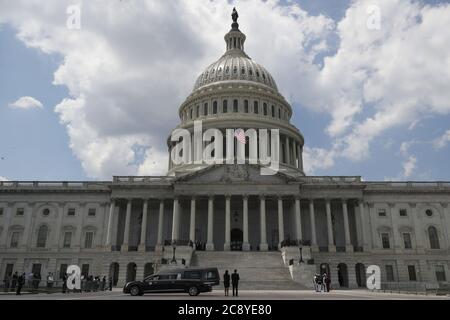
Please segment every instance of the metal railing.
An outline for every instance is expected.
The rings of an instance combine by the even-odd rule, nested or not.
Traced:
[[[112,182],[100,181],[91,182],[89,181],[70,181],[72,182],[64,181],[0,181],[0,187],[15,188],[39,188],[56,189],[54,188],[61,189],[69,189],[78,188],[76,189],[85,188],[106,188]]]
[[[415,281],[403,282],[381,282],[381,289],[377,291],[392,293],[402,293],[420,294],[445,295],[450,294],[450,282],[417,282]]]

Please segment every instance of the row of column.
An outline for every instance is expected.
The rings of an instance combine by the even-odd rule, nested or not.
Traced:
[[[214,250],[214,230],[213,226],[214,220],[214,196],[208,196],[208,213],[206,250]],[[259,196],[260,202],[260,251],[268,250],[266,230],[266,195]],[[225,195],[225,237],[224,250],[230,250],[231,240],[231,195]],[[242,195],[243,215],[243,251],[250,250],[248,227],[248,195]],[[334,234],[332,224],[331,203],[331,199],[325,199],[326,207],[328,239],[329,252],[336,252]],[[180,218],[179,198],[175,197],[173,201],[172,232],[171,237],[172,241],[179,240]],[[344,225],[346,252],[354,251],[351,243],[348,213],[347,200],[343,199],[342,204]],[[124,239],[121,251],[127,251],[129,246],[131,211],[132,199],[128,199],[127,203],[124,235]],[[309,206],[311,230],[311,247],[317,248],[317,240],[314,205],[314,199],[309,199]],[[294,205],[295,211],[295,230],[297,239],[302,240],[301,210],[300,197],[295,197],[295,201]],[[143,214],[139,250],[145,251],[145,247],[147,227],[147,218],[148,200],[146,199],[143,204]],[[190,216],[189,240],[195,243],[196,203],[196,197],[191,197]],[[278,208],[278,221],[279,241],[284,241],[284,226],[283,197],[277,196]],[[158,232],[157,239],[157,246],[162,246],[163,239],[164,200],[161,198],[159,208]],[[106,241],[106,247],[110,247],[112,243],[113,219],[115,208],[115,200],[112,200],[110,208]],[[359,205],[362,224],[365,226],[363,201],[359,201]],[[366,244],[365,240],[362,241]]]

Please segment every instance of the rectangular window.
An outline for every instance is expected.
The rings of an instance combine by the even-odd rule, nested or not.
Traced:
[[[408,233],[403,233],[404,243],[405,249],[411,249],[412,247],[411,239],[411,235]]]
[[[445,270],[443,265],[436,265],[435,270],[436,276],[436,280],[440,282],[444,282],[446,281],[446,277]]]
[[[378,209],[378,215],[381,217],[386,217],[386,209]]]
[[[263,105],[263,115],[266,116],[267,114],[267,105],[265,102]]]
[[[417,281],[417,279],[415,267],[414,265],[408,265],[408,269],[409,279],[411,281]]]
[[[254,113],[257,114],[259,113],[259,111],[258,108],[259,110],[258,103],[257,101],[254,101]]]
[[[217,114],[217,101],[214,101],[213,104],[213,114]]]
[[[13,232],[11,238],[10,247],[13,248],[17,248],[19,243],[20,236],[20,232]]]
[[[66,248],[70,248],[71,246],[71,244],[72,232],[65,232],[64,234],[64,238],[63,247]]]
[[[248,100],[244,100],[244,112],[247,113],[249,112],[249,109]]]
[[[405,209],[400,209],[399,211],[399,215],[402,217],[406,217],[407,215],[407,210]]]
[[[394,270],[392,265],[386,265],[386,279],[388,282],[392,282],[395,281],[394,274]]]
[[[222,111],[223,113],[227,113],[227,107],[228,105],[227,100],[224,100],[223,103],[223,107]]]
[[[24,208],[17,208],[16,213],[17,216],[23,216],[24,214]]]
[[[82,264],[81,273],[82,277],[83,275],[85,279],[89,276],[89,264]]]
[[[199,271],[187,271],[184,273],[184,277],[187,279],[201,279],[201,272]]]
[[[92,232],[87,232],[85,236],[85,248],[92,248],[93,244],[93,239],[94,233]]]
[[[389,234],[387,233],[382,233],[381,235],[382,241],[382,245],[383,249],[389,249],[390,247]]]
[[[238,100],[234,100],[233,105],[233,112],[237,113],[238,111]]]
[[[90,208],[88,211],[88,216],[95,216],[96,214],[96,209],[94,208]]]
[[[37,274],[42,276],[41,273],[42,265],[40,264],[33,264],[32,267],[32,272],[33,274]]]
[[[5,275],[3,276],[8,277],[6,276],[10,277],[12,276],[14,267],[14,264],[7,264],[6,266]]]
[[[2,216],[4,212],[4,209],[2,208],[0,208],[0,216]]]
[[[76,212],[75,208],[69,208],[68,210],[68,214],[66,215],[71,216],[75,216],[75,212]]]
[[[200,116],[200,106],[197,106],[196,111],[196,117],[199,118]]]
[[[205,103],[204,106],[204,115],[207,116],[208,114],[208,103]]]
[[[64,276],[67,272],[68,265],[66,264],[61,264],[60,267],[59,275],[59,279],[63,279]]]

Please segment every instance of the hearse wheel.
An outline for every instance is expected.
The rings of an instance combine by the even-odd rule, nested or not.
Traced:
[[[190,287],[188,291],[189,295],[192,296],[197,296],[199,293],[199,291],[197,287],[193,286],[194,287]]]
[[[141,295],[140,289],[139,287],[135,285],[136,286],[132,286],[130,289],[130,293],[132,296],[136,296]]]

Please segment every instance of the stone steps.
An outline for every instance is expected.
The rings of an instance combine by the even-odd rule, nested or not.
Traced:
[[[192,261],[192,266],[207,267],[218,267],[222,279],[225,269],[231,273],[236,269],[240,275],[240,281],[239,288],[246,290],[297,290],[306,289],[305,287],[293,281],[290,275],[289,269],[285,267],[280,252],[229,252],[207,251],[195,252]]]

